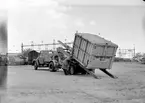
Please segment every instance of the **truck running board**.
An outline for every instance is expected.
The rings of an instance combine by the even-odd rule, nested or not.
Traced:
[[[100,69],[100,70],[112,78],[116,79],[119,78],[115,76],[109,72],[105,69]]]

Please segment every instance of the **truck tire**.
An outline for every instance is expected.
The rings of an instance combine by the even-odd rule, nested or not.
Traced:
[[[88,73],[84,70],[82,70],[81,73],[82,75],[86,75]]]
[[[68,70],[64,69],[63,70],[65,75],[69,75],[69,74]]]
[[[70,75],[75,75],[76,73],[75,67],[74,66],[70,66],[69,71]]]
[[[37,70],[38,69],[38,65],[36,61],[34,64],[34,69]]]
[[[49,67],[50,71],[52,72],[56,72],[56,70],[53,62],[50,62]]]

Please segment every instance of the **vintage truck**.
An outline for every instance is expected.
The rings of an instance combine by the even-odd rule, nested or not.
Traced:
[[[34,69],[37,70],[39,66],[40,67],[49,67],[49,64],[51,60],[51,58],[53,54],[54,53],[50,50],[44,50],[40,51],[40,52],[39,56],[35,59],[33,60],[34,64]]]
[[[34,69],[37,70],[39,66],[40,67],[48,67],[48,69],[52,72],[54,72],[61,68],[59,57],[57,52],[56,51],[48,50],[45,50],[41,51],[39,56],[35,59],[34,60]]]
[[[145,64],[145,57],[144,57],[139,61],[143,64]]]

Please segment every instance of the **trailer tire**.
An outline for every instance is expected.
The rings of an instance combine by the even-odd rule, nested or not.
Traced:
[[[52,72],[56,72],[56,70],[53,62],[50,62],[49,67],[50,71]]]
[[[34,65],[34,69],[37,70],[38,68],[37,62],[35,62]]]

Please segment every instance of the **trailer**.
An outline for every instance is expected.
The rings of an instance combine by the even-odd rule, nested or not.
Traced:
[[[33,50],[29,52],[28,55],[28,64],[30,65],[34,65],[34,59],[36,59],[39,55],[39,53],[37,51]]]
[[[112,67],[112,63],[113,63],[117,48],[118,48],[118,45],[115,44],[110,41],[107,40],[97,35],[86,33],[76,33],[72,48],[70,47],[66,44],[60,41],[57,41],[65,48],[60,48],[59,47],[58,52],[62,53],[68,57],[63,61],[62,68],[63,69],[65,74],[68,75],[74,75],[78,73],[86,74],[87,73],[92,75],[93,77],[98,78],[98,76],[94,73],[95,69],[100,69],[100,70],[108,75],[113,78],[117,78],[117,77],[108,72],[107,69],[111,69]],[[67,52],[66,51],[66,50],[70,52],[69,53]]]

